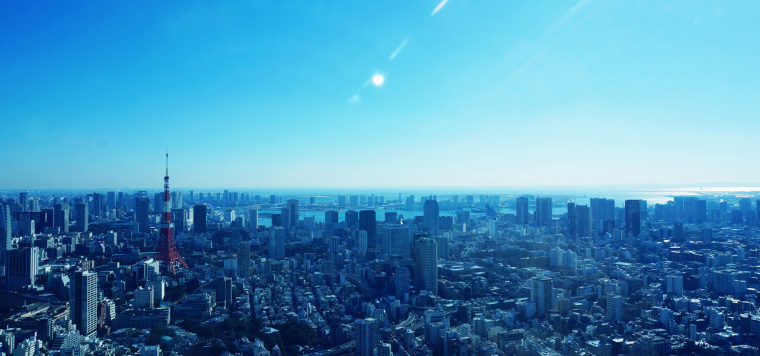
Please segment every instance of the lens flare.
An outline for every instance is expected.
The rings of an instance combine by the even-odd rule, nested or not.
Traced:
[[[384,82],[384,76],[380,74],[375,74],[372,78],[372,83],[376,86],[381,86]]]

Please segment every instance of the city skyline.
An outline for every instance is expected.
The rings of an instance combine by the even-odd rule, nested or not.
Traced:
[[[756,304],[760,281],[757,277],[760,195],[735,192],[677,195],[664,200],[599,194],[594,199],[567,195],[437,194],[344,194],[292,196],[234,191],[171,191],[166,169],[163,193],[135,192],[0,192],[0,230],[4,272],[0,277],[0,294],[9,299],[2,311],[1,348],[15,353],[57,355],[77,348],[106,355],[125,354],[138,342],[142,354],[217,354],[224,350],[263,355],[380,354],[390,356],[454,353],[467,356],[511,354],[529,350],[542,354],[605,353],[619,355],[659,354],[700,354],[721,349],[756,354],[760,311]]]
[[[609,0],[525,1],[424,0],[383,2],[308,0],[284,1],[192,0],[151,2],[0,2],[0,124],[3,150],[0,183],[0,355],[168,355],[314,356],[675,355],[760,355],[760,165],[755,163],[760,141],[760,26],[760,1]]]
[[[530,186],[636,184],[699,185],[757,182],[760,166],[752,164],[760,122],[756,120],[759,74],[753,67],[760,59],[755,21],[759,10],[753,3],[608,2],[600,1],[477,4],[455,0],[382,4],[330,4],[315,2],[288,4],[225,2],[212,4],[160,3],[141,8],[116,4],[65,5],[52,3],[42,6],[14,3],[0,4],[0,34],[0,44],[12,55],[0,57],[0,116],[7,133],[6,147],[18,148],[5,161],[14,174],[0,175],[3,189],[58,189],[123,187],[150,188],[162,163],[157,154],[169,146],[173,155],[177,187],[390,187]]]

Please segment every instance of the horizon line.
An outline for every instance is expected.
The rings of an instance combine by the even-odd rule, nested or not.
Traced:
[[[285,187],[281,186],[261,187],[175,187],[172,191],[203,190],[232,190],[257,191],[278,191],[289,190],[301,191],[318,190],[337,191],[344,190],[348,191],[367,190],[392,190],[396,192],[427,190],[434,191],[462,191],[471,190],[481,192],[485,190],[510,190],[513,194],[517,190],[523,191],[536,190],[572,190],[572,193],[578,193],[578,190],[587,190],[593,192],[610,190],[612,191],[641,189],[645,191],[679,190],[685,192],[699,191],[712,192],[751,192],[760,191],[760,183],[715,183],[693,184],[656,184],[652,183],[634,184],[601,184],[535,185],[531,186],[527,185],[461,186],[381,186],[309,187]],[[0,189],[0,193],[34,191],[86,191],[90,190],[99,191],[162,191],[164,187],[103,187],[99,188],[87,187],[85,188],[37,188],[15,189]]]

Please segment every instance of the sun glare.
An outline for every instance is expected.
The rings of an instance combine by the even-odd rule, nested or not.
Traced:
[[[376,74],[372,77],[372,81],[375,86],[381,86],[384,82],[384,76],[380,74]]]

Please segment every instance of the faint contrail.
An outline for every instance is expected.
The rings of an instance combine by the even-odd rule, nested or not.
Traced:
[[[406,45],[408,43],[408,39],[405,39],[391,55],[390,54],[389,61],[392,61]]]
[[[441,1],[434,9],[431,14],[431,16],[433,16],[439,12],[446,4],[449,1],[447,0],[441,0]]]
[[[545,44],[550,41],[550,37],[555,37],[564,28],[577,16],[580,11],[587,7],[593,0],[579,0],[576,4],[547,29],[543,34],[536,42],[538,49],[523,62],[508,78],[508,82],[515,77],[521,74],[541,58],[543,57],[547,49]]]

